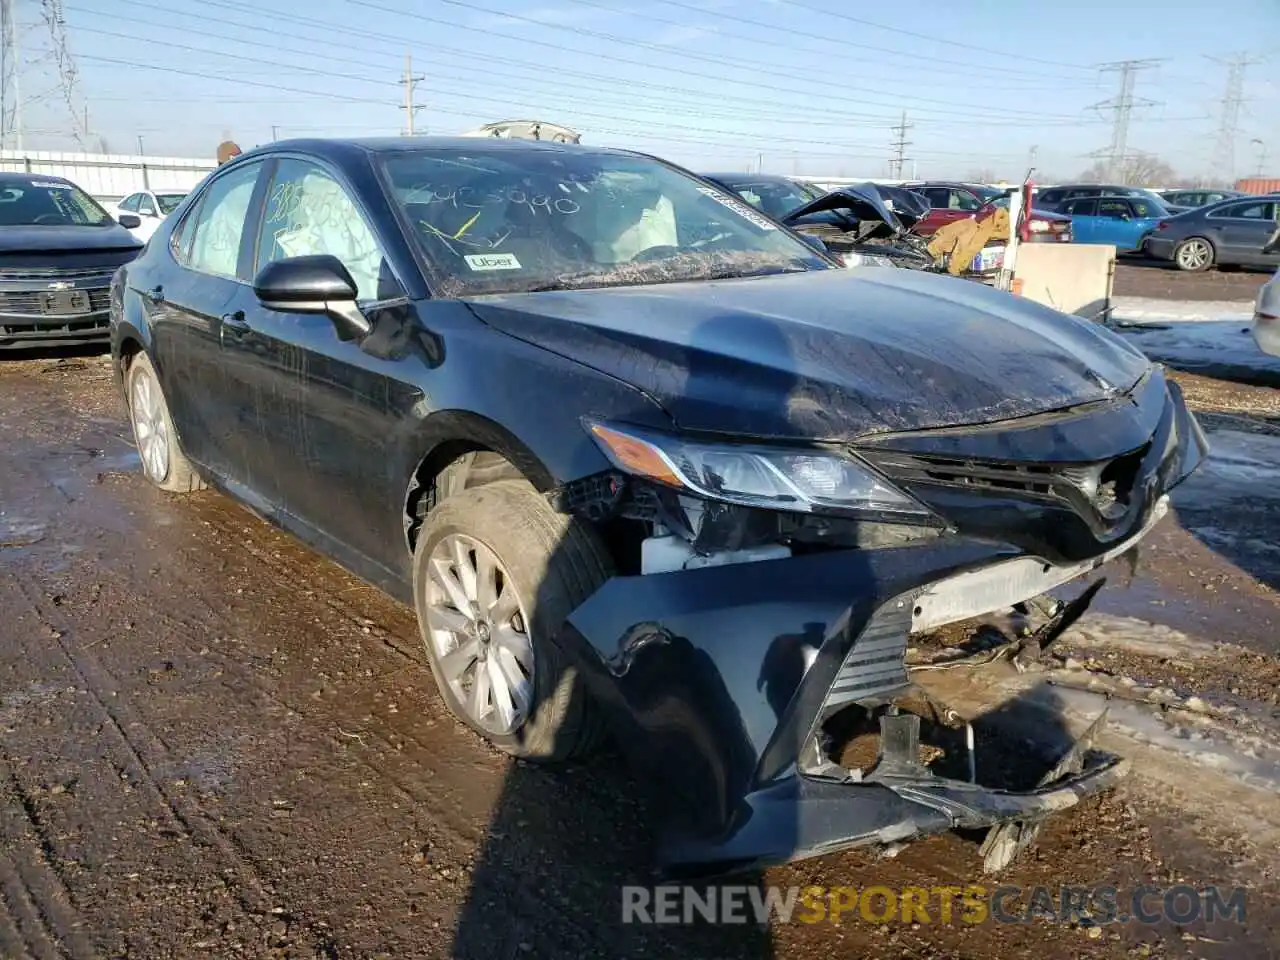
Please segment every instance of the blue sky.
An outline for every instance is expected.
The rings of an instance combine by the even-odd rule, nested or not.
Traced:
[[[1235,173],[1253,173],[1263,139],[1274,176],[1280,168],[1280,0],[1218,0],[1211,9],[1183,0],[1077,0],[1073,3],[917,0],[909,4],[861,4],[835,0],[311,0],[64,0],[67,37],[79,69],[79,99],[89,110],[89,128],[116,152],[137,152],[139,135],[148,154],[208,156],[227,134],[246,147],[279,136],[395,134],[404,124],[402,73],[408,52],[419,75],[417,130],[451,134],[496,119],[535,117],[569,124],[591,142],[645,149],[698,169],[745,169],[833,176],[885,176],[896,122],[907,111],[907,169],[921,176],[1022,175],[1033,147],[1042,177],[1069,177],[1091,164],[1086,154],[1109,143],[1109,120],[1088,108],[1115,95],[1119,75],[1096,70],[1103,61],[1164,58],[1137,78],[1136,95],[1156,102],[1134,113],[1129,146],[1162,156],[1181,174],[1209,171],[1228,68],[1210,59],[1244,51],[1267,60],[1248,69]],[[65,103],[50,98],[27,109],[27,146],[69,150]],[[34,58],[46,33],[33,22],[23,43]],[[16,0],[20,19],[39,20],[36,0]]]

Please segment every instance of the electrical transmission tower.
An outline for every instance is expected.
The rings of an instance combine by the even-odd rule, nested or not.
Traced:
[[[58,78],[58,87],[69,114],[71,135],[76,142],[83,147],[89,135],[87,108],[79,100],[77,85],[78,72],[70,51],[62,0],[41,0],[42,16],[49,31],[50,45],[50,56],[55,66]]]
[[[77,70],[70,51],[62,0],[0,0],[0,147],[23,149],[26,137],[33,132],[29,123],[35,114],[42,123],[36,134],[69,137],[82,146],[88,134],[87,112],[79,100]],[[36,110],[44,104],[59,104],[54,114],[67,114],[56,118],[47,110]],[[27,23],[22,21],[21,14],[29,10],[32,15]],[[42,24],[34,21],[37,11]]]
[[[1093,152],[1088,156],[1104,160],[1106,179],[1123,181],[1127,162],[1131,157],[1128,147],[1128,137],[1130,121],[1135,107],[1147,107],[1157,104],[1153,101],[1134,97],[1137,75],[1140,71],[1153,68],[1164,61],[1155,59],[1121,61],[1103,64],[1099,68],[1102,73],[1120,72],[1120,90],[1116,97],[1093,105],[1093,109],[1111,111],[1113,115],[1112,135],[1109,147]]]
[[[896,135],[896,139],[892,143],[894,155],[890,163],[890,173],[891,179],[901,179],[904,165],[906,159],[905,152],[906,148],[913,142],[906,139],[907,131],[911,129],[914,125],[908,122],[904,110],[900,123],[891,128]]]
[[[1221,102],[1221,113],[1213,161],[1214,172],[1230,184],[1235,182],[1235,147],[1238,136],[1241,107],[1244,102],[1244,78],[1247,67],[1263,62],[1262,58],[1255,58],[1246,53],[1239,53],[1227,58],[1208,58],[1215,62],[1224,65],[1228,68],[1227,82]]]
[[[413,74],[411,53],[406,53],[404,76],[399,81],[405,88],[404,104],[400,107],[406,113],[406,124],[403,135],[410,136],[415,136],[415,117],[417,112],[425,107],[415,103],[415,85],[425,80],[425,75],[419,74]]]

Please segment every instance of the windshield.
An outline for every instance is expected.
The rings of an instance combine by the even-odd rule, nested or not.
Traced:
[[[188,195],[184,193],[168,193],[164,194],[156,194],[156,199],[159,205],[161,213],[166,215],[172,212],[185,198]]]
[[[573,149],[504,148],[442,149],[390,153],[382,161],[392,192],[435,279],[449,296],[712,279],[833,268],[804,242],[767,220],[742,200],[650,158]]]
[[[31,226],[38,225],[61,226],[97,226],[115,223],[105,210],[80,189],[69,183],[33,178],[27,180],[7,180],[0,184],[0,226]]]
[[[971,190],[985,203],[999,203],[1002,197],[1007,201],[1007,194],[1003,191],[995,188],[983,186],[974,186]]]

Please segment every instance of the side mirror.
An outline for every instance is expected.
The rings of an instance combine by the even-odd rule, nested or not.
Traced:
[[[346,268],[335,256],[324,254],[299,256],[271,262],[262,267],[254,281],[254,292],[265,308],[285,312],[325,314],[331,319],[341,340],[350,340],[365,336],[371,331],[371,326],[356,305],[357,285]]]
[[[119,224],[127,229],[138,229],[141,225],[141,218],[134,214],[126,213],[122,213],[117,216],[117,220]]]

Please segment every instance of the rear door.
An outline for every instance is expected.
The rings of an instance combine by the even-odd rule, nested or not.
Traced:
[[[402,554],[402,490],[395,490],[387,449],[398,429],[391,411],[414,403],[399,396],[398,364],[388,353],[340,339],[328,316],[269,310],[256,301],[245,313],[245,328],[224,344],[229,356],[251,354],[258,371],[256,382],[261,430],[254,455],[275,465],[275,492],[285,511],[317,534],[389,567],[392,553]],[[329,253],[342,261],[358,285],[358,304],[376,326],[368,341],[382,338],[387,328],[401,329],[407,305],[372,223],[347,182],[338,172],[312,159],[287,157],[278,162],[268,190],[256,248],[255,267],[294,256]]]
[[[243,274],[245,227],[259,193],[263,161],[235,164],[208,182],[202,196],[170,237],[170,250],[176,265],[164,273],[163,283],[141,291],[153,319],[154,353],[169,407],[186,454],[221,479],[244,479],[241,399],[227,388],[220,343],[224,319],[234,312],[248,287]]]

